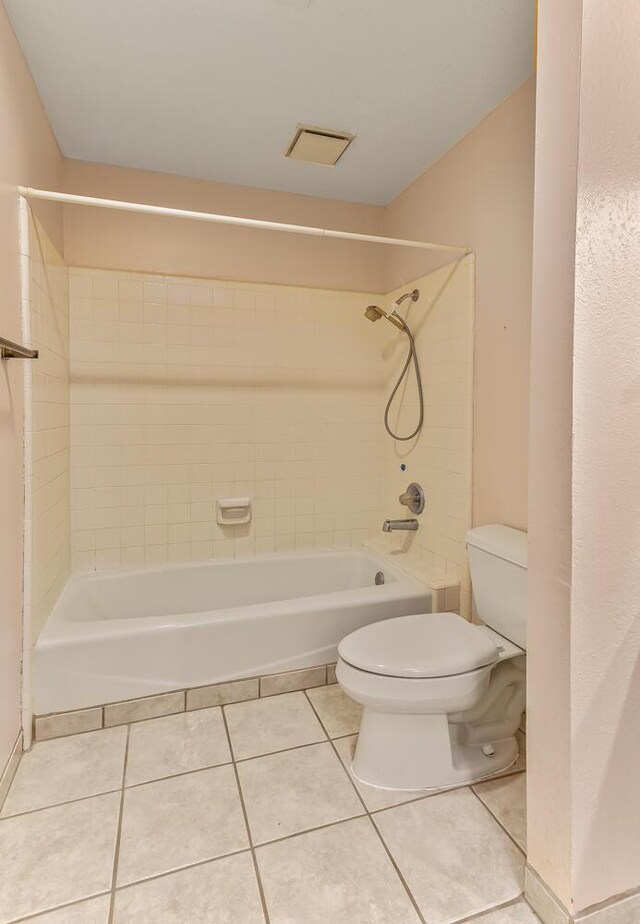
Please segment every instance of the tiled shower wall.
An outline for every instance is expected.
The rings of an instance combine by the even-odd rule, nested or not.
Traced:
[[[70,575],[70,515],[69,340],[69,281],[67,267],[38,221],[25,212],[29,225],[29,276],[24,297],[28,304],[28,312],[31,328],[31,342],[39,351],[39,357],[26,368],[28,388],[32,390],[32,413],[31,426],[25,436],[27,447],[32,449],[26,460],[28,482],[27,489],[31,515],[25,524],[27,585],[24,604],[30,608],[33,641],[37,637]]]
[[[471,614],[470,587],[464,538],[472,520],[473,373],[475,278],[474,256],[470,255],[459,262],[445,267],[402,287],[388,296],[391,301],[415,286],[421,291],[417,303],[405,302],[400,310],[414,332],[421,366],[425,405],[425,423],[420,437],[407,442],[385,441],[385,516],[402,517],[411,515],[397,500],[410,482],[420,482],[426,493],[426,506],[417,532],[379,535],[375,544],[384,551],[393,553],[405,568],[418,574],[460,581],[460,612],[467,617]],[[392,428],[400,434],[411,433],[419,417],[413,370],[408,383],[399,393],[390,418]],[[382,357],[386,370],[385,400],[397,378],[407,354],[406,338],[393,330],[384,343]]]
[[[74,571],[268,552],[357,546],[378,533],[384,515],[386,438],[380,423],[385,370],[379,356],[386,332],[364,320],[363,306],[380,297],[365,294],[70,268],[71,341],[72,557]],[[246,495],[253,499],[253,519],[249,526],[219,527],[215,521],[215,498]]]

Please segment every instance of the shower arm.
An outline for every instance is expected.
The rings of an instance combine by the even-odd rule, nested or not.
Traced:
[[[409,298],[414,302],[418,300],[419,296],[419,290],[415,289],[405,293],[395,300],[391,309],[387,311],[376,306],[370,306],[376,313],[377,317],[370,318],[375,321],[379,317],[383,317],[404,333],[408,332],[403,318],[398,313],[396,309],[407,299]]]

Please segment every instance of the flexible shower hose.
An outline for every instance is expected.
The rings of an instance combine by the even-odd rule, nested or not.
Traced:
[[[387,432],[395,441],[409,441],[419,434],[423,426],[424,418],[424,403],[421,376],[413,335],[405,321],[397,312],[393,312],[394,316],[399,320],[409,340],[410,348],[404,366],[387,402],[384,417],[384,425]],[[407,373],[412,359],[414,365],[419,404],[419,417],[417,425],[413,432],[406,436],[401,436],[393,432],[389,424],[389,416],[392,403]]]

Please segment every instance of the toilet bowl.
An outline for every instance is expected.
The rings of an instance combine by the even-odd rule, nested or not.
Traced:
[[[397,617],[370,624],[345,637],[341,642],[335,677],[346,694],[364,707],[352,770],[357,779],[370,785],[399,790],[418,790],[470,783],[504,770],[518,759],[518,745],[515,737],[525,705],[526,579],[526,534],[503,526],[489,526],[469,531],[467,542],[476,610],[484,625],[472,625],[456,613],[436,613]]]

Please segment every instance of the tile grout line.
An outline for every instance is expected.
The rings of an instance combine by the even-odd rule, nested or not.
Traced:
[[[488,808],[473,789],[473,784],[468,784],[437,790],[404,802],[381,809],[370,811],[367,806],[365,801],[358,789],[338,751],[334,744],[334,740],[340,740],[340,738],[353,737],[353,735],[345,735],[329,740],[341,765],[363,806],[366,814],[369,818],[402,882],[420,917],[421,921],[424,921],[410,890],[398,868],[396,863],[378,829],[373,816],[405,805],[410,804],[448,792],[464,789],[468,789],[473,792],[476,797],[505,832],[520,852],[526,857],[526,853]],[[522,900],[522,894],[506,903],[481,911],[452,923],[453,924],[465,924],[470,921],[504,907],[508,907]],[[500,776],[496,776],[478,782],[485,782],[512,777],[524,772],[524,770],[519,770],[506,773]],[[324,725],[310,697],[306,696],[324,730]],[[336,824],[341,822],[333,822]]]
[[[207,770],[235,763],[246,763],[250,761],[326,743],[326,739],[320,739],[317,741],[289,747],[252,756],[237,759],[231,758],[220,763],[210,764],[161,777],[156,777],[136,783],[124,786],[126,790],[135,788],[152,783],[164,781]],[[7,815],[0,815],[0,825],[4,820],[21,817],[52,808],[73,804],[108,794],[120,791],[121,786],[115,788],[97,792],[75,798],[49,804]],[[341,735],[329,740],[340,740],[353,735]],[[93,732],[85,732],[78,735],[90,734]],[[209,708],[224,708],[222,706]],[[323,733],[327,734],[323,727]],[[143,721],[154,721],[154,719]]]
[[[422,914],[415,898],[381,834],[377,828],[364,799],[356,786],[340,756],[333,742],[333,739],[328,738],[335,755],[347,778],[363,807],[365,815],[360,817],[366,817],[369,821],[397,875],[416,913],[421,924],[426,924],[425,918]],[[316,715],[321,725],[328,737],[324,724],[311,699],[305,692],[307,699]]]
[[[82,731],[50,735],[40,738],[34,733],[34,743],[38,743],[111,729],[179,714],[206,709],[271,698],[293,692],[305,692],[309,689],[320,689],[325,686],[334,685],[336,681],[329,682],[327,669],[334,666],[335,662],[298,669],[303,671],[325,668],[325,677],[324,682],[307,687],[264,694],[261,691],[262,681],[288,674],[298,670],[282,672],[274,675],[256,675],[195,687],[188,687],[151,694],[143,697],[81,707],[60,712],[43,713],[34,716],[34,724],[36,719],[61,718],[68,715],[93,710],[100,710],[100,725],[96,728],[87,729]],[[141,700],[154,699],[175,694],[183,694],[184,705],[180,710],[162,713],[137,719],[132,718],[110,725],[106,725],[105,709],[109,707],[139,702]],[[247,699],[231,700],[188,709],[188,694],[212,687],[251,681],[258,681],[258,695]]]
[[[298,838],[298,837],[337,826],[350,821],[367,817],[364,811],[358,814],[345,817],[298,831],[256,844],[256,849],[264,847],[271,847],[272,845],[279,844],[285,841]]]
[[[0,816],[0,825],[5,821],[17,818],[21,818],[39,812],[64,806],[75,804],[92,799],[98,798],[104,795],[116,793],[121,791],[121,786],[94,793],[88,795],[49,804],[26,810],[12,814]]]
[[[95,899],[105,897],[110,895],[110,891],[106,891],[100,892],[82,897],[66,903],[48,908],[44,910],[40,910],[17,919],[12,919],[6,924],[22,924],[22,922],[27,922],[32,921],[38,917],[51,913],[65,910]]]
[[[526,907],[530,907],[521,894],[517,897],[506,902],[478,912],[475,912],[471,915],[457,920],[450,924],[473,924],[474,921],[477,921],[488,915],[516,906],[524,901]],[[533,920],[538,920],[536,916]]]
[[[116,893],[140,886],[150,882],[165,878],[209,864],[217,863],[218,860],[229,859],[251,851],[247,846],[240,849],[226,853],[217,856],[195,861],[186,865],[173,868],[159,873],[155,873],[145,877],[128,882],[116,887]]]
[[[248,757],[232,758],[232,762],[237,764],[246,763],[250,761],[268,757],[273,755],[286,753],[295,750],[311,747],[315,745],[325,743],[326,738],[322,738],[315,741],[288,747],[253,755]],[[326,734],[323,727],[322,731]]]
[[[473,786],[469,786],[470,790],[487,811],[490,815],[512,842],[523,856],[526,862],[527,856],[526,851],[515,839],[503,823],[492,810],[481,798],[475,790]]]
[[[262,908],[265,924],[270,924],[270,918],[267,904],[254,846],[245,802],[235,758],[233,747],[229,730],[224,705],[221,709],[226,736],[232,760],[232,765],[245,825],[252,860]]]
[[[272,841],[268,841],[256,846],[261,847],[272,843],[276,843],[308,833],[337,825],[358,818],[367,817],[371,820],[374,830],[378,836],[387,854],[422,922],[423,918],[415,903],[413,896],[397,866],[395,861],[376,826],[373,815],[398,807],[391,806],[378,810],[370,811],[367,806],[354,781],[351,777],[345,764],[337,750],[334,741],[355,736],[353,734],[339,735],[334,739],[330,737],[310,697],[307,690],[302,690],[304,694],[319,722],[321,729],[326,736],[324,740],[288,748],[253,757],[236,760],[234,754],[226,718],[224,706],[220,705],[226,735],[237,784],[249,841],[249,847],[213,858],[208,858],[186,866],[149,876],[135,882],[123,884],[120,889],[130,888],[145,882],[165,877],[181,871],[204,865],[229,856],[235,856],[248,851],[252,854],[260,895],[267,924],[269,924],[268,911],[255,854],[255,846],[252,839],[248,821],[248,817],[236,764],[246,762],[271,755],[318,745],[326,742],[330,743],[334,752],[356,795],[364,810],[363,814],[339,820],[287,835]],[[124,797],[127,789],[157,781],[151,780],[137,784],[132,787],[126,787],[126,772],[128,760],[131,727],[127,725],[127,731],[121,788],[122,795],[121,800],[116,845],[116,850],[114,856],[114,867],[111,891],[104,892],[82,898],[56,907],[60,908],[69,907],[103,895],[111,895],[111,899],[109,919],[109,924],[112,924],[112,916],[114,908],[115,894],[119,890],[116,884],[117,868],[123,813]],[[51,806],[46,806],[13,816],[7,816],[9,818],[44,810],[62,805],[78,802],[119,791],[112,790],[107,793],[99,793]],[[503,905],[494,907],[460,920],[457,924],[463,924],[467,921],[471,921],[482,915],[518,902],[523,898],[521,894],[515,899]],[[523,850],[514,840],[506,829],[479,797],[477,793],[472,789],[478,799],[514,843],[520,852],[524,854]],[[202,771],[211,767],[203,767],[159,779],[165,780]],[[435,791],[400,804],[409,804],[450,790]],[[524,771],[512,771],[501,776],[493,777],[488,779],[501,779],[514,776]],[[44,912],[38,912],[34,915],[30,915],[17,921],[28,921]],[[212,765],[211,768],[230,765],[228,763]],[[468,785],[453,788],[473,788]],[[46,912],[57,910],[56,908],[49,908]],[[317,688],[308,688],[312,690]]]
[[[115,905],[117,874],[122,831],[124,808],[125,795],[126,789],[125,784],[128,760],[130,736],[131,731],[130,726],[127,726],[126,740],[123,767],[121,792],[119,814],[115,845],[113,864],[109,911],[108,918],[108,924],[113,924]]]

